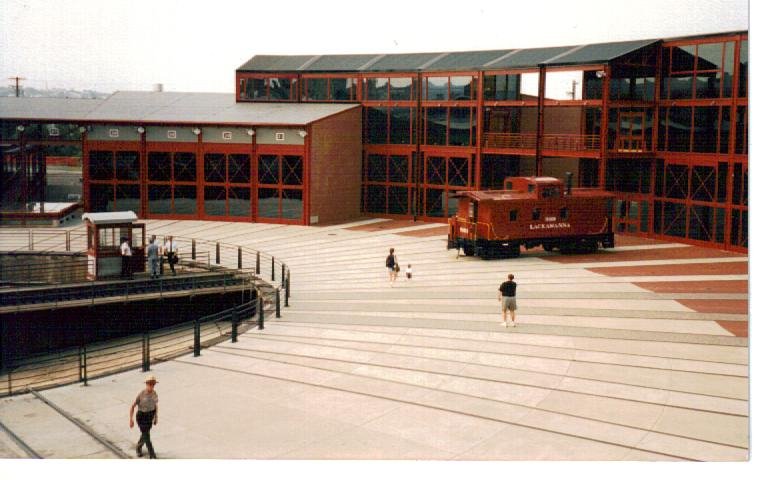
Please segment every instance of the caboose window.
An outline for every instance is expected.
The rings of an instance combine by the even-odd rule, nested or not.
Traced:
[[[541,197],[544,198],[548,198],[555,197],[559,196],[559,192],[557,187],[547,187],[542,189],[542,192]]]
[[[539,220],[541,216],[541,212],[539,208],[534,208],[532,212],[532,219],[535,220]]]
[[[509,221],[517,221],[517,210],[511,210],[509,213]]]
[[[560,218],[563,219],[567,219],[568,217],[568,209],[565,207],[560,209]]]
[[[535,186],[531,184],[529,184],[528,187],[528,193],[530,193],[534,192],[535,188]]]

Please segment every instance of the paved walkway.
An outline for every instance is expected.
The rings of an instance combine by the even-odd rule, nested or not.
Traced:
[[[746,460],[749,452],[746,256],[681,245],[621,238],[615,251],[565,257],[540,251],[526,252],[518,259],[484,261],[447,251],[440,225],[375,220],[325,227],[308,227],[189,221],[147,221],[147,232],[224,241],[260,249],[286,262],[291,270],[291,306],[261,331],[252,330],[235,343],[223,343],[203,351],[201,358],[183,357],[153,366],[161,401],[160,422],[152,434],[160,458],[566,460]],[[88,387],[73,385],[44,391],[45,396],[129,455],[139,434],[127,428],[130,402],[142,386],[143,373],[135,371],[92,381]],[[44,456],[58,458],[110,458],[102,446],[64,436],[73,429],[32,396],[0,399],[0,421]],[[496,289],[510,271],[518,282],[518,327],[501,327]],[[399,278],[393,287],[386,280],[384,256],[394,246],[401,265],[413,264],[414,280]],[[25,456],[4,433],[0,433],[0,458]]]

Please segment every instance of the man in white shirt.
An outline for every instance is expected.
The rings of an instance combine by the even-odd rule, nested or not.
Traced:
[[[120,249],[121,257],[121,277],[126,278],[132,278],[131,266],[131,262],[132,250],[127,238],[122,236],[121,241]]]
[[[164,246],[164,251],[170,268],[173,275],[176,275],[175,269],[175,265],[178,261],[178,249],[177,245],[172,236],[169,236]]]

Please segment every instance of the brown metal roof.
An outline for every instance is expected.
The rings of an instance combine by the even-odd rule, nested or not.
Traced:
[[[225,93],[138,92],[118,92],[105,99],[75,99],[8,97],[0,97],[0,118],[27,120],[57,120],[79,122],[124,122],[267,125],[306,125],[326,117],[358,107],[354,104],[274,103],[236,102],[233,94]]]

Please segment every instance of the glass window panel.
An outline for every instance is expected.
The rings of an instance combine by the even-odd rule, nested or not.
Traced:
[[[732,190],[732,203],[737,205],[741,203],[741,189],[743,181],[743,169],[741,163],[735,163],[732,177],[733,181]]]
[[[718,136],[719,107],[694,107],[694,126],[693,151],[698,152],[712,153],[716,152]]]
[[[366,82],[367,89],[366,98],[369,100],[388,100],[388,92],[389,78],[368,78]]]
[[[725,241],[724,237],[725,225],[725,209],[721,208],[715,208],[715,226],[716,236],[715,241],[718,243],[724,243]]]
[[[433,189],[429,188],[426,193],[426,215],[432,217],[445,217],[445,205],[447,202],[447,192],[442,189]]]
[[[747,137],[748,133],[748,116],[747,106],[739,106],[737,108],[735,148],[735,154],[746,154],[748,151],[748,141]]]
[[[717,181],[717,202],[722,203],[726,201],[727,188],[728,170],[728,164],[724,162],[718,162]]]
[[[448,184],[452,186],[468,186],[469,182],[469,166],[470,164],[468,159],[463,157],[451,157],[448,161],[448,170],[447,174],[448,178]]]
[[[120,180],[138,180],[139,170],[139,156],[138,152],[132,151],[119,151],[115,153],[116,165],[116,178]]]
[[[178,152],[174,154],[174,162],[173,173],[175,181],[196,181],[196,154],[192,152]]]
[[[225,154],[215,153],[207,153],[204,157],[204,177],[206,182],[226,182],[226,158]]]
[[[510,74],[508,75],[484,75],[484,98],[487,100],[518,100],[520,91],[520,74]]]
[[[668,79],[669,85],[669,99],[687,99],[693,97],[693,74],[674,76]]]
[[[474,84],[472,76],[452,76],[450,79],[450,98],[453,100],[471,100],[475,98],[474,91]]]
[[[386,181],[386,156],[375,154],[368,155],[367,172],[367,181],[382,182]]]
[[[299,189],[282,189],[282,218],[291,219],[301,219],[303,212],[303,192]]]
[[[228,200],[229,216],[251,217],[251,213],[250,188],[244,187],[230,187],[228,190]]]
[[[691,107],[670,107],[668,121],[668,151],[690,151],[691,129]]]
[[[411,109],[407,108],[401,108],[393,107],[390,111],[390,144],[407,144],[411,143],[410,133],[411,131]]]
[[[695,166],[692,168],[691,185],[691,197],[695,200],[705,201],[710,202],[715,200],[716,190],[716,179],[715,168],[706,166]]]
[[[278,189],[272,188],[258,188],[258,216],[268,218],[279,218],[279,193]]]
[[[443,157],[430,157],[427,158],[427,183],[430,184],[442,185],[446,183],[446,159]]]
[[[306,96],[307,100],[323,101],[328,99],[328,79],[324,78],[309,78],[305,79],[306,85]]]
[[[739,65],[740,63],[739,76],[739,80],[738,97],[746,97],[748,88],[748,40],[742,40],[740,46]]]
[[[672,56],[671,71],[693,71],[696,52],[695,54],[696,45],[687,45],[689,46],[673,47],[672,50]]]
[[[603,78],[597,76],[597,71],[584,71],[584,84],[585,86],[584,91],[586,99],[602,99],[602,90]]]
[[[699,72],[696,76],[696,98],[716,98],[720,97],[720,89],[721,71],[715,72]]]
[[[387,108],[366,108],[366,131],[367,143],[372,144],[383,144],[387,143]]]
[[[111,185],[90,184],[90,208],[92,212],[102,212],[113,211],[114,201],[114,187]]]
[[[217,216],[226,216],[226,188],[222,186],[206,186],[204,190],[204,210],[206,215]]]
[[[408,187],[389,187],[387,190],[387,213],[394,214],[408,214]]]
[[[277,155],[260,155],[259,158],[258,179],[260,184],[279,184],[279,163]]]
[[[92,180],[110,180],[114,178],[113,152],[109,151],[89,151],[89,175]]]
[[[269,98],[273,100],[291,100],[291,88],[292,84],[295,80],[288,78],[268,78],[269,88]]]
[[[656,201],[654,204],[654,215],[653,228],[653,232],[657,234],[661,234],[662,232],[663,215],[662,213],[663,211],[662,202]]]
[[[658,133],[658,143],[657,150],[663,151],[667,149],[666,141],[667,125],[667,107],[659,107]]]
[[[301,185],[303,182],[303,164],[301,156],[284,156],[282,160],[282,183],[285,185]]]
[[[447,124],[447,108],[426,108],[426,144],[431,145],[445,145],[447,138],[446,132]]]
[[[250,155],[246,154],[230,154],[228,157],[228,181],[231,183],[250,183]]]
[[[665,175],[665,197],[684,199],[688,197],[688,167],[684,165],[667,165]]]
[[[427,77],[426,87],[427,91],[424,97],[427,100],[448,100],[448,77]]]
[[[663,233],[666,235],[678,237],[686,237],[686,208],[684,204],[665,202],[664,204],[663,217]]]
[[[356,79],[335,78],[330,80],[331,95],[331,99],[336,100],[356,100]]]
[[[730,132],[730,107],[723,107],[719,110],[721,111],[720,127],[719,132],[720,138],[720,142],[719,153],[728,153],[729,148]]]
[[[176,214],[192,215],[197,213],[196,199],[197,195],[195,186],[191,185],[175,185],[173,191],[173,209]]]
[[[171,154],[168,152],[149,152],[147,159],[147,173],[149,181],[170,181],[171,177]]]
[[[726,42],[724,52],[723,79],[723,88],[722,97],[730,97],[732,94],[733,79],[734,71],[734,60],[735,42]]]
[[[703,206],[695,205],[690,208],[689,219],[690,217],[689,234],[689,238],[697,240],[710,241],[713,239],[713,218],[714,208],[707,206]]]
[[[164,214],[171,213],[171,187],[168,185],[148,185],[148,208],[150,213],[155,214]]]
[[[117,184],[116,189],[115,211],[132,211],[138,214],[140,207],[139,185],[135,184]]]
[[[267,80],[262,78],[249,78],[245,80],[245,89],[243,94],[241,94],[245,99],[256,100],[263,100],[267,99]]]
[[[368,213],[386,213],[386,190],[384,186],[376,185],[367,185],[365,188],[365,208]]]
[[[413,82],[413,78],[400,78],[396,77],[390,79],[390,100],[412,100]]]
[[[707,70],[722,70],[723,43],[711,43],[709,44],[699,44],[698,47],[697,64],[696,68],[698,71]]]
[[[449,140],[449,145],[464,146],[468,146],[472,144],[472,123],[471,108],[462,108],[452,107],[450,111]]]
[[[408,156],[393,155],[389,157],[389,182],[404,183],[408,182]]]

